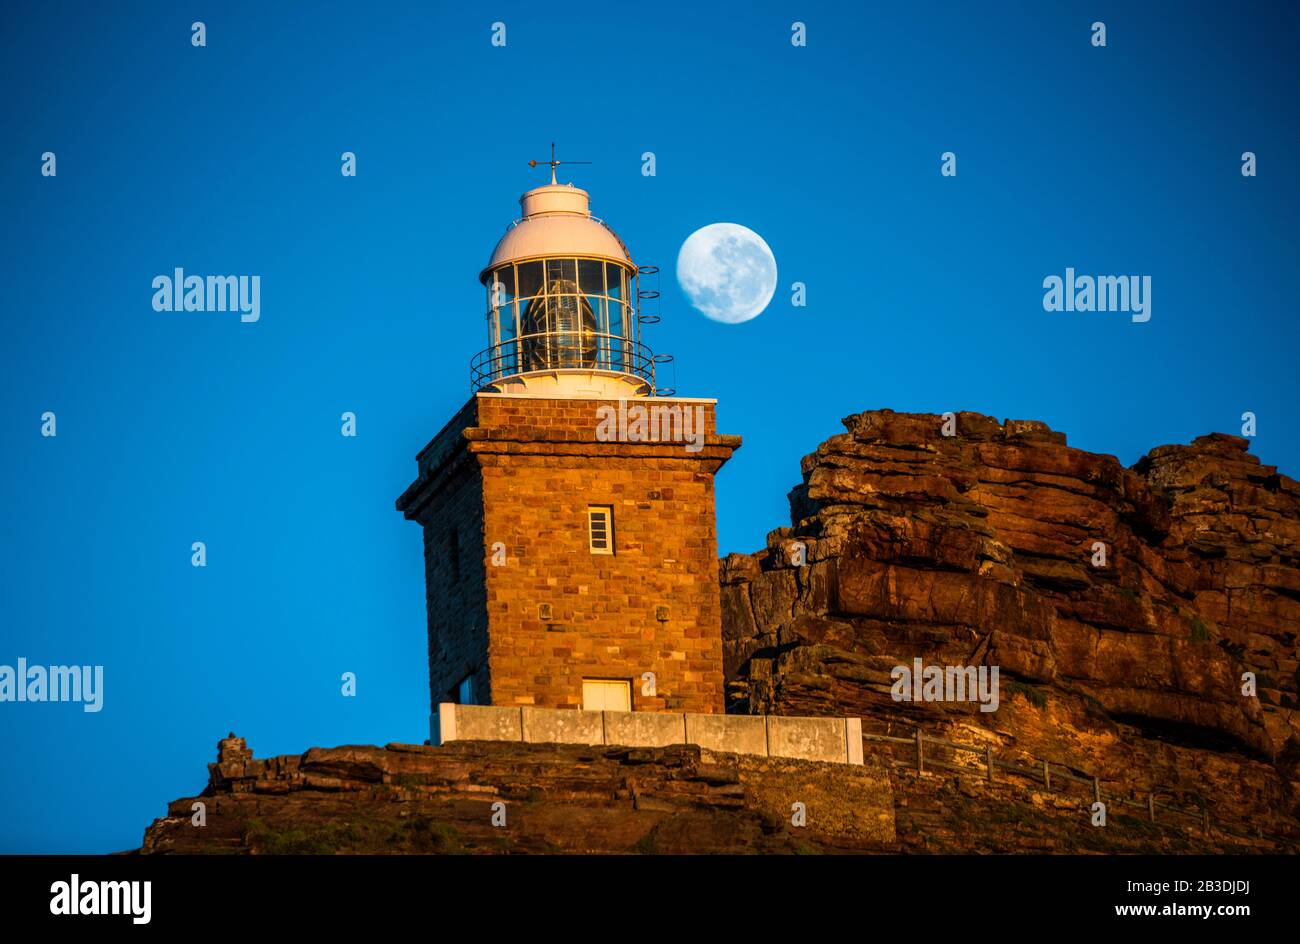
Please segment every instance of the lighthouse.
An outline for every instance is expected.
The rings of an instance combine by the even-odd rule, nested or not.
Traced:
[[[423,528],[431,715],[444,703],[613,711],[721,712],[725,702],[713,476],[740,445],[740,437],[717,434],[714,399],[681,397],[658,386],[657,369],[668,359],[650,352],[641,329],[658,319],[640,313],[640,277],[653,269],[637,265],[623,239],[591,213],[587,191],[555,180],[559,163],[551,159],[551,182],[522,194],[521,217],[507,228],[479,275],[485,299],[486,347],[470,359],[470,399],[417,455],[418,475],[396,502],[400,513]]]

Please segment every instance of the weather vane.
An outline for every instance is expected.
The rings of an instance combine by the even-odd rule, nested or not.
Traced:
[[[590,164],[593,162],[585,161],[567,161],[563,162],[555,160],[555,145],[553,141],[551,144],[551,160],[539,162],[535,160],[528,161],[530,167],[536,167],[540,164],[544,166],[549,165],[551,169],[552,178],[551,185],[557,185],[555,168],[563,164]]]

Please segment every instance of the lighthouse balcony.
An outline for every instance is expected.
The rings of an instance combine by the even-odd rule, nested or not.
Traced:
[[[644,344],[618,335],[588,331],[548,331],[524,335],[497,343],[478,353],[471,361],[471,389],[475,392],[488,389],[504,392],[531,378],[562,375],[589,376],[595,381],[602,375],[628,383],[641,397],[656,393],[655,367],[666,357],[656,355]]]

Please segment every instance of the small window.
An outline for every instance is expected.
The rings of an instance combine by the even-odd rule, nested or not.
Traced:
[[[617,711],[624,712],[631,711],[630,682],[626,680],[594,679],[583,679],[583,711]]]
[[[591,553],[612,555],[614,551],[613,518],[613,506],[589,506],[588,510],[589,528],[589,546]]]
[[[465,677],[459,684],[457,690],[457,703],[464,705],[476,705],[474,679],[472,674]]]

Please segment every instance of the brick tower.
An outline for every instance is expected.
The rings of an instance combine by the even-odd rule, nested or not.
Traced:
[[[655,386],[656,357],[640,341],[639,276],[653,269],[635,266],[622,239],[590,214],[586,191],[557,183],[552,162],[552,182],[522,195],[523,216],[506,231],[479,277],[486,289],[489,346],[471,362],[471,398],[417,456],[418,476],[397,501],[397,509],[424,528],[431,708],[443,702],[599,710],[722,712],[724,687],[713,477],[741,441],[716,434],[714,400],[673,397]]]

